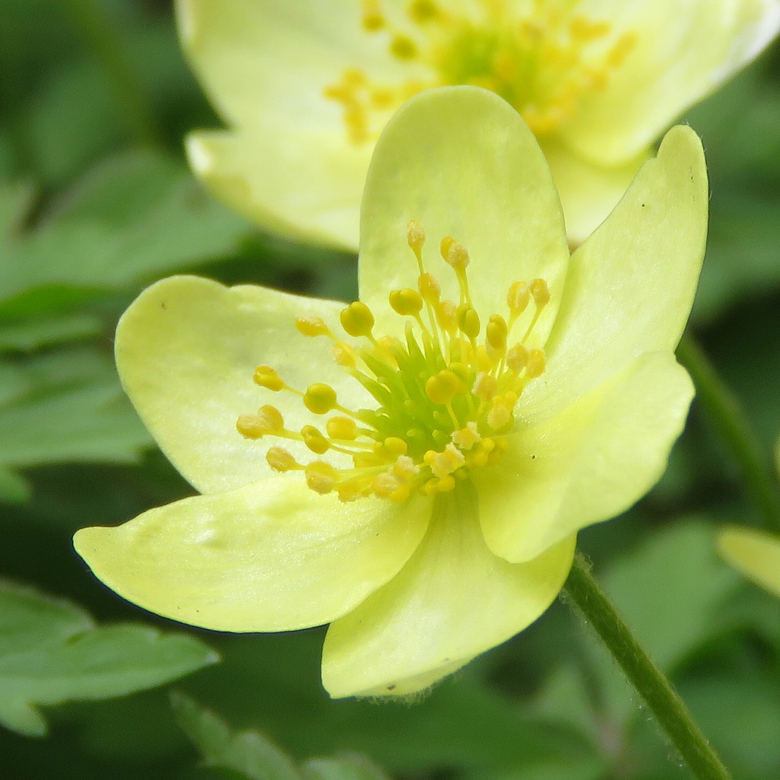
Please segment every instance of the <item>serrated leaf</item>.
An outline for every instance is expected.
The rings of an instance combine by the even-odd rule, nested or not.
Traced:
[[[200,707],[195,701],[179,693],[174,693],[170,699],[179,724],[201,753],[207,765],[234,771],[251,780],[302,780],[302,776],[288,756],[264,736],[254,731],[233,732],[226,722],[213,713]]]
[[[69,602],[52,598],[17,584],[0,581],[0,723],[15,731],[34,737],[46,734],[46,723],[36,706],[58,704],[70,701],[110,698],[153,687],[178,678],[215,661],[217,655],[197,639],[181,634],[164,634],[144,626],[126,625],[96,627],[87,613]]]

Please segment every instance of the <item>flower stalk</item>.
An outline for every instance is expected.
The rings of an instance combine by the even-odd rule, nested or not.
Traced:
[[[672,684],[640,646],[631,631],[590,572],[582,556],[578,553],[563,590],[597,633],[632,684],[641,695],[663,729],[696,778],[700,780],[730,780],[731,775],[698,726]]]
[[[697,390],[697,399],[707,414],[714,428],[728,449],[741,474],[746,491],[752,501],[760,511],[767,531],[780,532],[780,491],[768,457],[764,453],[737,397],[719,375],[701,347],[690,334],[686,334],[679,344],[676,354],[681,364],[689,371]]]

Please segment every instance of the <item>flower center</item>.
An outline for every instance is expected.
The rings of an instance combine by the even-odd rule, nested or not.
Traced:
[[[376,138],[388,117],[400,104],[425,88],[468,83],[494,91],[514,106],[537,135],[550,134],[576,113],[584,95],[604,89],[612,73],[621,66],[637,41],[634,33],[615,34],[607,22],[591,20],[575,12],[579,0],[528,0],[524,14],[518,4],[499,0],[475,0],[473,16],[450,11],[434,0],[414,0],[408,5],[405,23],[408,33],[398,28],[384,15],[379,0],[364,0],[362,27],[367,33],[386,37],[391,56],[408,71],[409,78],[394,84],[376,81],[357,67],[346,70],[340,82],[325,86],[324,97],[341,104],[348,137],[356,145]]]
[[[440,253],[456,274],[459,286],[459,303],[441,298],[441,287],[423,265],[424,230],[414,221],[407,228],[407,241],[416,258],[419,271],[417,289],[392,290],[389,295],[390,307],[406,320],[404,339],[374,333],[375,318],[367,305],[357,300],[342,310],[339,323],[350,340],[335,335],[328,324],[317,316],[298,316],[294,325],[303,336],[330,338],[335,361],[377,401],[375,409],[350,409],[340,404],[332,386],[318,382],[303,390],[290,387],[272,366],[260,365],[253,374],[255,383],[270,391],[297,394],[308,411],[324,418],[324,425],[306,425],[298,431],[287,429],[281,412],[272,404],[237,419],[237,431],[250,440],[271,437],[303,442],[313,454],[338,453],[351,459],[351,467],[341,469],[322,459],[301,464],[288,449],[273,445],[267,452],[267,462],[277,471],[303,470],[309,487],[320,493],[336,492],[346,502],[369,494],[401,503],[415,490],[429,495],[452,490],[458,480],[467,479],[471,469],[497,462],[509,445],[505,435],[512,429],[515,405],[527,384],[545,371],[545,352],[525,346],[550,296],[543,279],[513,282],[507,293],[507,317],[494,313],[484,325],[471,300],[467,271],[470,260],[466,246],[449,236],[441,240]],[[521,330],[517,321],[528,310]]]

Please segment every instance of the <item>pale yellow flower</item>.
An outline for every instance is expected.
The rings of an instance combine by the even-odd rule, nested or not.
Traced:
[[[535,131],[550,164],[563,203],[569,237],[576,246],[609,214],[662,132],[688,107],[700,100],[760,52],[780,27],[780,0],[384,0],[176,0],[180,36],[189,61],[228,130],[194,132],[186,145],[192,167],[220,198],[266,228],[299,240],[357,249],[359,205],[371,152],[382,126],[406,98],[429,86],[469,83],[492,89],[513,104]]]
[[[683,427],[694,388],[673,354],[692,304],[705,243],[708,191],[700,141],[688,127],[673,128],[604,224],[570,258],[559,200],[543,153],[517,112],[494,94],[470,86],[426,91],[406,104],[383,132],[368,175],[363,205],[359,274],[361,301],[349,304],[299,297],[252,285],[229,288],[198,277],[178,276],[152,285],[125,313],[117,329],[116,352],[122,382],[144,421],[172,462],[203,495],[151,510],[119,528],[87,528],[76,534],[76,547],[98,577],[124,597],[163,616],[223,631],[282,631],[330,623],[323,651],[323,683],[332,696],[405,694],[424,688],[537,620],[568,577],[578,530],[626,510],[661,476],[672,443]]]

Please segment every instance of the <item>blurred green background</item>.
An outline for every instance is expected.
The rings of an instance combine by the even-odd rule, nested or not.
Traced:
[[[387,774],[410,780],[662,780],[689,775],[620,674],[565,604],[557,603],[534,627],[481,658],[415,704],[330,701],[318,683],[322,630],[263,636],[219,635],[182,627],[127,605],[97,582],[71,550],[71,535],[79,526],[122,523],[141,511],[193,492],[155,448],[121,392],[111,360],[112,332],[119,314],[145,285],[174,271],[197,272],[229,283],[248,282],[348,300],[356,295],[355,258],[298,247],[266,236],[210,198],[185,169],[180,140],[190,128],[219,125],[179,53],[169,1],[155,0],[0,0],[0,778],[14,780],[33,778],[367,780]],[[662,482],[630,514],[583,532],[580,545],[642,642],[673,677],[700,723],[740,780],[776,780],[780,775],[780,604],[727,569],[713,554],[712,533],[721,521],[756,523],[728,454],[696,405]],[[709,249],[691,327],[741,399],[768,457],[780,430],[780,47],[776,47],[686,118],[704,138],[713,189]],[[114,36],[121,56],[100,43],[103,34]]]

